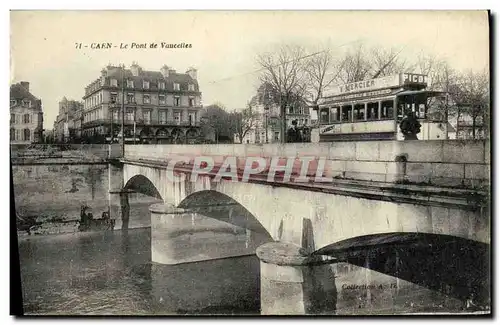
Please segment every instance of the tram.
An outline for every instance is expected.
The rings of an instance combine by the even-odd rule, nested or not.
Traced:
[[[417,135],[419,139],[447,139],[448,125],[447,118],[443,108],[446,103],[446,93],[427,90],[428,77],[426,75],[407,73],[401,73],[395,75],[335,86],[332,90],[319,100],[317,108],[319,124],[319,142],[337,141],[382,140],[402,140],[403,137],[399,129],[399,123],[408,112],[412,111],[422,124],[421,133]]]

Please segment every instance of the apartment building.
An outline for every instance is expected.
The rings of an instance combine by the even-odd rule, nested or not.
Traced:
[[[59,112],[54,122],[53,131],[54,132],[53,136],[57,142],[65,142],[78,141],[81,136],[81,119],[83,108],[83,103],[75,100],[69,100],[65,97],[59,102]]]
[[[10,140],[11,144],[23,144],[38,143],[42,141],[43,135],[43,119],[42,102],[30,92],[29,86],[30,86],[29,82],[24,81],[10,86]]]
[[[82,120],[82,132],[84,137],[105,137],[106,141],[111,141],[111,133],[115,142],[121,135],[122,112],[124,112],[124,132],[126,142],[153,143],[192,143],[201,138],[200,125],[201,94],[197,80],[197,70],[191,67],[184,73],[179,73],[165,65],[158,71],[143,70],[137,63],[133,63],[129,70],[123,67],[109,66],[101,70],[101,75],[85,88],[84,105]]]

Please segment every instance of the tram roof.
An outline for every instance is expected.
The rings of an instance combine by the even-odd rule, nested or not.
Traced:
[[[339,99],[335,100],[335,99],[324,98],[322,102],[318,106],[323,107],[333,104],[346,103],[354,101],[357,102],[362,102],[367,101],[367,102],[379,99],[389,100],[396,97],[403,96],[413,95],[426,94],[430,96],[435,96],[442,95],[446,94],[446,92],[421,89],[422,90],[412,90],[404,89],[395,92],[383,95],[377,96],[370,96],[362,98],[356,98],[352,100],[344,99]]]
[[[396,94],[396,96],[403,96],[412,95],[427,94],[432,96],[443,95],[447,93],[445,92],[439,91],[423,90],[404,90]]]

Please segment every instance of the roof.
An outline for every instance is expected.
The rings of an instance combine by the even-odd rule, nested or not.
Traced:
[[[174,81],[180,83],[194,83],[197,81],[193,79],[188,74],[184,73],[179,73],[170,71],[168,78],[164,78],[161,72],[157,71],[150,71],[141,69],[138,76],[133,76],[131,69],[124,69],[124,77],[129,80],[134,80],[140,81],[144,80],[155,81],[159,80]],[[122,77],[120,68],[111,68],[106,75],[109,77],[114,77],[118,79]]]
[[[34,101],[38,101],[39,99],[28,91],[28,90],[19,83],[11,85],[10,90],[10,99],[14,99],[18,100],[27,99]]]
[[[126,80],[130,80],[134,81],[134,88],[142,88],[142,81],[149,81],[150,85],[149,90],[158,90],[158,81],[162,81],[165,82],[165,91],[172,92],[174,91],[173,83],[179,83],[181,91],[188,91],[188,84],[193,84],[195,87],[195,92],[199,92],[198,81],[186,73],[178,73],[173,70],[169,70],[169,75],[165,78],[160,71],[149,71],[140,69],[138,75],[134,76],[131,69],[124,69],[123,76]],[[109,79],[113,78],[117,80],[118,87],[121,87],[122,71],[119,67],[108,67],[106,77],[106,85],[109,85]],[[100,79],[97,79],[86,87],[87,88],[91,85],[96,82],[100,83]],[[86,96],[94,91],[87,92],[86,88]]]
[[[398,93],[397,92],[397,96],[413,95],[424,94],[424,93],[430,95],[430,96],[443,95],[447,93],[439,91],[423,90],[405,90]]]

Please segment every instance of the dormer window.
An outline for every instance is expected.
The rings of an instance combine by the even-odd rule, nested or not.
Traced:
[[[134,81],[132,80],[127,80],[127,87],[130,88],[134,88]]]
[[[178,83],[174,83],[173,86],[174,86],[174,90],[179,91],[180,89],[180,84]]]
[[[149,89],[150,85],[149,81],[143,81],[143,88],[145,89]]]
[[[116,87],[118,86],[117,79],[110,79],[110,84],[112,87]]]
[[[16,100],[10,100],[10,106],[14,106],[18,103],[17,102]]]
[[[23,106],[26,107],[31,107],[31,101],[29,100],[23,100]]]
[[[165,88],[165,82],[159,82],[159,89],[164,90]]]
[[[195,89],[194,84],[189,84],[188,86],[188,90],[191,91],[195,91]]]

